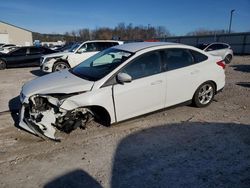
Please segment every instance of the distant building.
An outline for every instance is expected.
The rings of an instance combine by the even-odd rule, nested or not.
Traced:
[[[11,24],[1,21],[0,22],[0,43],[5,43],[14,44],[18,45],[25,46],[33,45],[32,32],[28,30]]]

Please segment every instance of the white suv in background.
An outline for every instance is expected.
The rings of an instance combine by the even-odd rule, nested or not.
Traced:
[[[123,42],[121,41],[107,40],[94,40],[92,41],[87,41],[83,43],[73,52],[64,52],[47,55],[42,57],[40,63],[41,70],[44,72],[50,72],[59,71],[63,69],[66,69],[74,67],[82,62],[88,58],[103,50],[113,46],[123,44]]]
[[[219,56],[225,61],[225,63],[229,64],[231,61],[233,57],[233,52],[229,44],[223,43],[221,43],[217,42],[219,43],[203,44],[199,44],[197,47],[202,50],[207,52],[208,53],[212,55]]]

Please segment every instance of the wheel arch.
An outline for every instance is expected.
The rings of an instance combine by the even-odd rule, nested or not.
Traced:
[[[196,88],[195,92],[196,92],[198,88],[202,85],[206,83],[212,83],[215,89],[215,95],[217,92],[217,85],[215,81],[211,80],[208,80],[202,83]]]
[[[5,64],[5,68],[9,67],[7,65],[7,60],[4,58],[0,58],[0,61],[3,61]]]
[[[110,126],[111,122],[111,117],[107,109],[101,106],[95,105],[91,106],[87,106],[86,108],[90,109],[93,112],[95,120],[96,121],[101,124],[105,126]]]
[[[53,64],[52,70],[53,69],[54,70],[56,63],[61,62],[62,62],[66,63],[69,67],[70,68],[71,68],[70,64],[69,64],[67,59],[66,59],[58,58],[60,59],[56,59],[56,60]]]

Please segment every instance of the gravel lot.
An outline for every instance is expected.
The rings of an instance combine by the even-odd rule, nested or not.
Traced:
[[[0,187],[110,187],[114,188],[123,187],[250,187],[250,56],[237,56],[226,70],[227,82],[224,91],[216,96],[214,101],[210,106],[200,109],[189,106],[182,106],[162,111],[114,125],[108,128],[94,125],[84,130],[77,130],[68,135],[64,135],[62,142],[44,141],[16,127],[17,114],[15,111],[18,107],[18,96],[22,85],[27,81],[42,75],[38,68],[11,69],[0,72]],[[14,113],[8,113],[9,108]]]

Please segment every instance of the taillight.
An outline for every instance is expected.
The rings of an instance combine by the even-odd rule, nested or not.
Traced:
[[[226,66],[226,65],[224,61],[223,60],[218,62],[217,61],[217,65],[221,66],[224,70]]]

